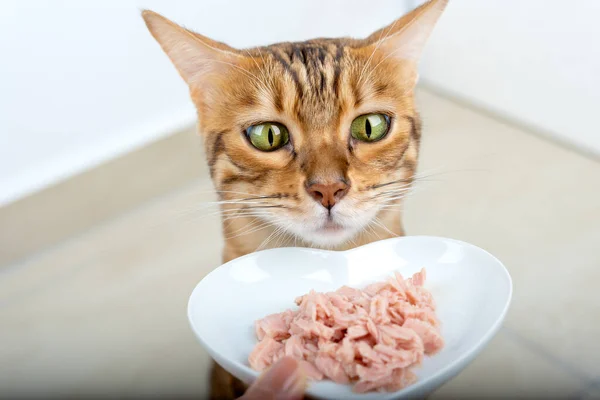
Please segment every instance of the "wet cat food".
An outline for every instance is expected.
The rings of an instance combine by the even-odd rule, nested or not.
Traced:
[[[270,315],[255,322],[256,335],[259,341],[249,357],[250,366],[257,371],[262,371],[284,356],[291,356],[299,360],[309,378],[314,380],[329,379],[341,384],[353,384],[354,392],[385,391],[396,391],[414,382],[416,377],[412,370],[421,363],[425,355],[432,355],[439,351],[444,345],[432,295],[423,285],[426,277],[424,269],[405,280],[399,273],[385,281],[374,283],[361,290],[343,286],[334,292],[324,293],[311,292],[296,299],[297,309]]]

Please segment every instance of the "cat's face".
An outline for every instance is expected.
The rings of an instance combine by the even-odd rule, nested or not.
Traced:
[[[238,205],[255,210],[255,214],[311,243],[322,246],[336,246],[354,237],[371,223],[384,206],[391,204],[398,196],[386,195],[394,188],[397,194],[408,185],[416,167],[419,135],[418,120],[413,104],[412,82],[414,78],[412,70],[404,69],[393,59],[384,60],[384,54],[375,54],[372,58],[373,68],[365,68],[372,53],[337,40],[321,40],[313,42],[276,45],[251,51],[241,70],[232,69],[226,77],[212,88],[219,93],[219,100],[206,103],[201,100],[197,103],[200,113],[200,129],[205,134],[208,158],[215,186],[225,199],[242,199],[259,196],[273,197]]]
[[[189,84],[192,97],[198,110],[200,131],[204,137],[208,161],[215,186],[224,204],[225,216],[240,215],[259,219],[311,244],[324,247],[337,247],[350,240],[378,221],[377,216],[397,204],[409,187],[415,172],[419,150],[420,122],[414,106],[413,90],[416,78],[416,56],[444,5],[444,1],[433,1],[364,40],[338,39],[321,39],[298,43],[286,43],[240,51],[182,29],[151,12],[144,15],[151,31],[177,66],[180,73]]]

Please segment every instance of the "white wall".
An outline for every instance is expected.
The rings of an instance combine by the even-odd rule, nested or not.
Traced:
[[[585,151],[600,155],[600,7],[600,0],[451,0],[446,12],[433,34],[423,59],[421,75],[422,80],[479,105],[539,129]]]
[[[391,21],[406,11],[407,1],[381,0],[366,3],[361,0],[306,0],[300,1],[254,0],[221,1],[217,0],[64,0],[60,1],[4,0],[0,3],[0,206],[169,133],[175,129],[193,124],[195,115],[185,86],[168,60],[148,33],[139,15],[140,8],[149,8],[202,33],[237,46],[249,46],[277,41],[306,39],[315,36],[365,35]]]

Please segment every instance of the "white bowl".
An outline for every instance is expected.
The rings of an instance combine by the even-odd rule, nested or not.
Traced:
[[[224,264],[207,275],[196,287],[191,295],[188,306],[188,316],[193,330],[210,355],[230,373],[246,383],[252,382],[258,375],[248,364],[248,356],[257,342],[254,330],[254,321],[272,313],[295,307],[294,298],[310,291],[333,291],[344,285],[361,288],[371,282],[385,279],[398,270],[406,278],[425,266],[427,273],[426,287],[431,291],[438,306],[437,310],[446,344],[443,350],[434,356],[426,357],[421,367],[415,371],[419,379],[416,383],[398,392],[358,394],[352,392],[350,386],[323,381],[310,384],[306,395],[321,399],[394,399],[426,396],[466,367],[498,331],[508,309],[512,293],[511,278],[502,263],[492,255],[473,245],[447,238],[415,236],[390,239],[372,243],[349,251],[338,252],[299,248],[280,248],[253,253]]]

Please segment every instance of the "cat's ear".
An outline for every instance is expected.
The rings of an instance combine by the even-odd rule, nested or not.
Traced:
[[[448,0],[430,0],[402,17],[398,19],[388,26],[375,32],[365,39],[370,46],[375,46],[379,49],[388,54],[388,57],[394,57],[398,59],[410,61],[418,63],[423,49],[432,31],[448,2]]]
[[[234,66],[239,60],[240,56],[235,49],[186,29],[180,26],[157,13],[149,10],[142,10],[142,16],[151,34],[157,41],[173,63],[184,80],[191,86],[202,82],[203,78],[214,72],[222,72],[228,66]]]

